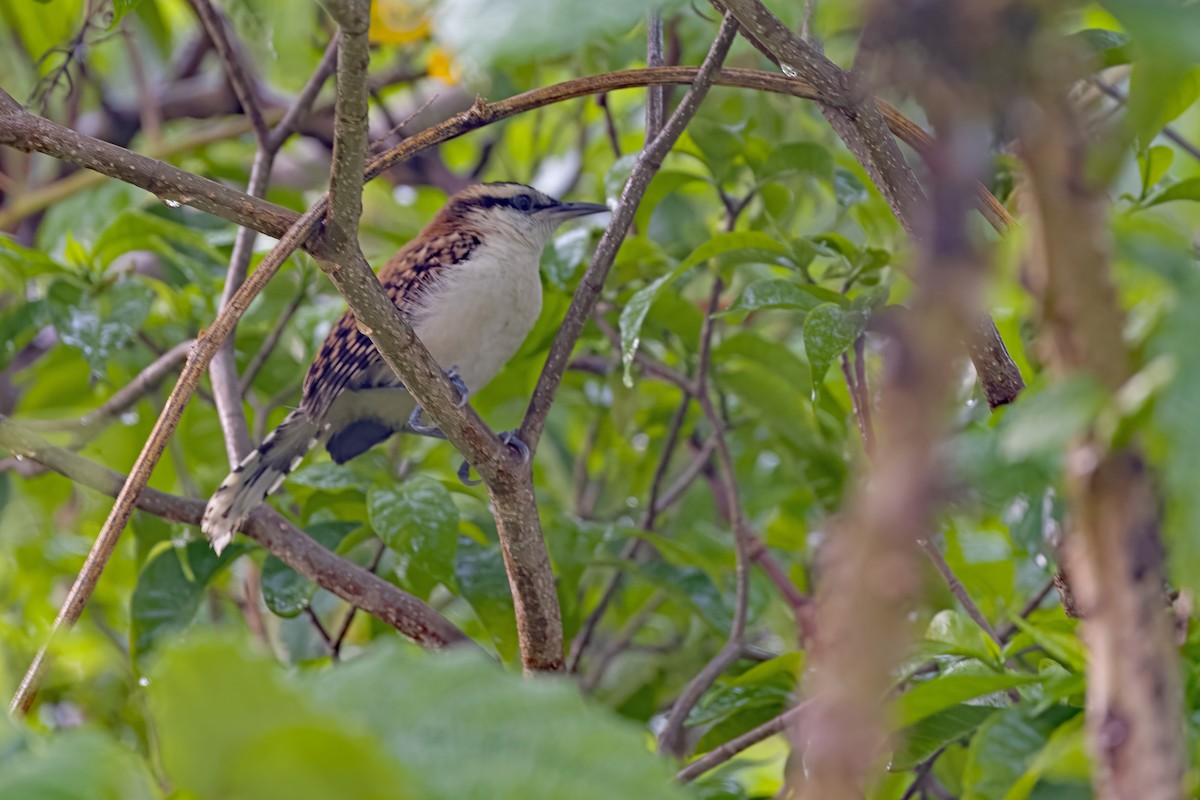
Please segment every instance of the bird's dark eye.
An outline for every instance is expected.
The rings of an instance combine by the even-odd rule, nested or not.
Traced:
[[[512,200],[513,207],[518,211],[527,212],[531,210],[533,206],[533,199],[531,196],[522,194],[515,196]]]

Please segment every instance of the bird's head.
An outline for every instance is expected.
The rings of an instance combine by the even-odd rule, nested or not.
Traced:
[[[497,236],[511,238],[540,250],[546,244],[554,230],[563,222],[573,218],[609,211],[606,206],[594,203],[560,201],[526,185],[506,182],[476,184],[460,191],[450,198],[440,215],[444,224],[464,226],[479,232],[486,238]]]

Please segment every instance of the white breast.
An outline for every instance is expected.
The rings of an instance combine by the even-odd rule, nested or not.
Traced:
[[[541,311],[542,297],[538,263],[541,251],[533,249],[525,242],[489,236],[489,241],[478,248],[467,261],[444,269],[436,291],[431,293],[416,324],[416,331],[440,365],[447,369],[455,365],[472,395],[482,389],[520,347]]]

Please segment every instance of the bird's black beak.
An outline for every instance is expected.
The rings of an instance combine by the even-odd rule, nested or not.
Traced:
[[[588,215],[600,213],[607,213],[610,209],[604,204],[581,202],[561,202],[547,210],[553,217],[559,220],[566,220]]]

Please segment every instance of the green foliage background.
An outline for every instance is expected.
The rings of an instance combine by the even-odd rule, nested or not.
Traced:
[[[632,536],[652,542],[658,557],[633,565],[599,631],[600,648],[647,608],[641,628],[583,700],[567,680],[521,680],[511,599],[484,490],[457,481],[458,455],[444,443],[404,437],[340,468],[317,456],[288,480],[274,504],[325,545],[366,566],[383,543],[379,574],[436,606],[491,654],[422,655],[381,623],[358,614],[336,664],[311,617],[336,631],[346,606],[248,543],[217,559],[194,530],[138,513],[77,630],[55,641],[51,671],[28,723],[0,722],[0,796],[84,798],[457,797],[772,797],[781,784],[787,747],[771,739],[689,789],[674,787],[649,735],[678,691],[724,643],[732,613],[733,546],[709,484],[701,476],[647,535],[636,530],[680,391],[642,371],[635,352],[686,373],[695,367],[707,295],[716,276],[727,284],[711,359],[747,517],[802,592],[813,582],[814,552],[864,456],[838,361],[881,308],[905,302],[906,237],[880,197],[810,103],[718,87],[652,184],[604,293],[609,334],[590,324],[576,353],[606,359],[610,372],[568,371],[536,459],[535,480],[569,641],[578,631]],[[969,619],[930,568],[894,715],[906,735],[870,798],[900,798],[922,761],[943,749],[932,774],[953,795],[974,798],[1085,797],[1090,793],[1080,711],[1086,682],[1085,650],[1053,596],[1023,621],[1016,616],[1052,575],[1062,523],[1061,454],[1072,435],[1097,420],[1146,445],[1165,494],[1171,571],[1180,588],[1195,588],[1200,569],[1195,461],[1200,457],[1200,338],[1195,247],[1200,161],[1157,133],[1170,122],[1187,141],[1200,140],[1195,5],[1117,1],[1077,7],[1060,20],[1064,34],[1082,30],[1110,65],[1132,63],[1130,116],[1138,132],[1111,162],[1113,243],[1129,339],[1142,365],[1128,392],[1112,398],[1086,382],[1049,383],[1032,348],[1033,304],[1020,285],[1020,231],[1000,242],[989,307],[1029,386],[1015,406],[991,414],[964,365],[954,434],[944,453],[956,482],[935,538],[958,578],[994,625],[1018,624],[1002,648]],[[164,350],[192,337],[215,317],[234,233],[231,226],[109,180],[69,194],[0,243],[0,381],[11,387],[10,416],[29,425],[77,418],[104,402]],[[434,37],[376,48],[376,67],[401,57],[423,66],[437,47],[455,54],[468,88],[402,85],[384,91],[385,101],[410,108],[434,93],[501,97],[563,79],[644,64],[643,6],[630,0],[588,17],[572,0],[504,3],[433,2]],[[53,474],[28,477],[12,462],[0,478],[0,687],[10,693],[39,645],[112,502]],[[481,178],[533,182],[589,201],[616,196],[643,141],[644,91],[610,95],[615,154],[603,108],[590,98],[541,109],[442,146],[439,158],[452,173],[467,175],[489,151]],[[790,608],[759,572],[751,583],[750,652],[703,699],[689,718],[689,739],[702,754],[777,715],[794,702],[803,661]],[[247,395],[252,428],[266,431],[297,403],[304,366],[344,304],[313,264],[299,257],[271,284],[237,329],[237,364],[245,370],[290,302],[301,304]],[[586,223],[561,232],[544,256],[545,311],[517,357],[473,402],[496,430],[518,421],[600,227]],[[223,4],[270,88],[295,93],[321,57],[329,25],[317,4],[235,0]],[[80,0],[0,5],[0,67],[4,88],[22,100],[61,59],[33,60],[79,33]],[[206,497],[228,470],[214,407],[197,397],[150,485],[172,493]],[[447,196],[438,186],[395,187],[379,180],[364,193],[363,249],[376,265],[416,233]],[[199,30],[185,3],[173,0],[119,1],[120,29],[136,39],[151,76],[168,80],[173,57]],[[122,34],[90,37],[81,108],[95,113],[101,96],[136,103]],[[90,440],[81,454],[121,471],[134,461],[169,386],[163,386]],[[254,145],[249,133],[174,154],[179,167],[244,187]],[[301,140],[285,148],[300,177],[274,182],[268,199],[301,210],[325,187]],[[847,64],[856,44],[854,9],[825,2],[815,19],[832,59]],[[687,64],[701,60],[716,26],[683,4],[667,8]],[[1190,632],[1181,650],[1192,758],[1200,646]],[[695,406],[686,415],[675,475],[710,430]],[[495,15],[546,15],[516,46]],[[1004,200],[1014,181],[1007,156],[997,156],[991,188]],[[179,119],[162,127],[167,146],[209,122]],[[739,41],[728,63],[764,68],[767,62]],[[30,364],[21,355],[50,329],[54,344]],[[244,606],[263,602],[266,631],[252,631]],[[261,570],[261,596],[246,596],[247,560]],[[750,201],[731,224],[722,197]],[[67,113],[62,92],[49,94],[48,115]],[[55,168],[35,160],[40,183]],[[868,376],[879,366],[868,339]]]

